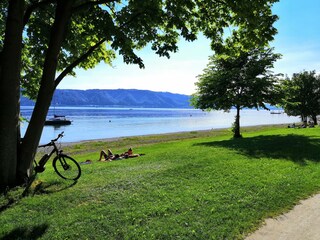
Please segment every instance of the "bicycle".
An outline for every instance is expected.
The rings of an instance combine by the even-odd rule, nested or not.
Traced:
[[[61,132],[56,139],[51,140],[49,143],[43,145],[39,145],[38,148],[47,147],[53,147],[52,151],[48,154],[48,153],[43,156],[42,157],[39,161],[38,163],[34,159],[35,165],[34,169],[36,173],[40,173],[44,171],[45,169],[45,165],[53,154],[55,153],[56,155],[53,160],[52,164],[55,171],[61,178],[71,180],[76,180],[80,178],[81,174],[81,169],[79,164],[71,157],[67,155],[62,153],[64,151],[57,147],[56,143],[55,143],[58,139],[63,137],[64,132]]]

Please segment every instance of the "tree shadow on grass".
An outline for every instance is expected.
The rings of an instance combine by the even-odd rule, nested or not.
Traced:
[[[8,191],[8,192],[3,194],[2,197],[0,194],[0,214],[6,210],[12,207],[17,203],[23,198],[30,195],[34,196],[35,195],[49,194],[57,192],[63,191],[74,186],[78,182],[76,181],[67,181],[63,182],[59,181],[55,181],[46,183],[47,182],[37,181],[39,182],[35,183],[33,187],[31,187],[31,183],[21,194],[21,192],[17,190]]]
[[[6,235],[1,238],[3,240],[25,239],[37,239],[41,237],[46,231],[48,229],[48,225],[46,224],[41,224],[43,225],[36,226],[31,229],[25,228],[20,227],[16,228]]]
[[[281,135],[261,136],[246,138],[225,140],[223,141],[205,142],[197,144],[198,146],[219,147],[235,150],[241,154],[245,155],[252,158],[262,158],[285,159],[289,160],[301,165],[305,165],[307,161],[320,162],[320,139],[318,138],[304,136],[292,134],[284,136]]]
[[[15,202],[15,200],[11,198],[7,199],[7,202],[5,203],[0,204],[0,213],[11,207]]]
[[[42,194],[47,194],[62,191],[72,187],[77,184],[77,180],[75,181],[71,180],[57,181],[48,182],[48,183],[40,181],[36,181],[36,179],[37,173],[35,173],[29,180],[26,185],[25,189],[22,195],[23,198],[31,193],[33,194],[31,195]]]
[[[33,195],[50,194],[63,191],[67,189],[72,187],[77,184],[77,181],[67,181],[63,182],[59,181],[45,182],[42,182],[40,181],[36,183],[32,192]]]

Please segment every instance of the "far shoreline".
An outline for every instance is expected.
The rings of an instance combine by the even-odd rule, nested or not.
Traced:
[[[215,128],[202,130],[186,131],[182,131],[166,133],[150,134],[130,136],[126,136],[106,138],[83,140],[71,142],[66,142],[62,143],[62,146],[69,147],[80,144],[88,144],[96,142],[117,142],[122,141],[126,139],[153,138],[151,139],[162,137],[162,136],[166,139],[176,140],[185,139],[193,137],[198,137],[213,136],[211,134],[224,132],[225,134],[228,130],[230,133],[230,137],[232,137],[231,126],[227,128]],[[245,126],[241,127],[241,132],[243,133],[247,131],[251,131],[255,129],[270,128],[270,127],[275,128],[273,127],[280,128],[287,128],[289,123],[283,123],[281,124],[261,124],[249,126]],[[163,142],[162,140],[158,142]]]

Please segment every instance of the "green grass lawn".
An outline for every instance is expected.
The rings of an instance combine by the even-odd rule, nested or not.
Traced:
[[[306,129],[288,129],[283,126],[244,128],[242,139],[231,139],[231,132],[226,130],[125,138],[113,141],[102,141],[81,143],[64,148],[80,162],[91,159],[93,164],[82,165],[82,175],[77,183],[61,180],[49,165],[44,173],[39,174],[25,197],[20,197],[24,189],[18,188],[0,197],[0,239],[86,239],[242,239],[260,226],[265,218],[275,216],[292,208],[300,200],[320,191],[320,128]],[[147,154],[138,158],[108,162],[98,162],[99,150],[110,148],[115,152],[125,151],[130,145],[138,153]]]

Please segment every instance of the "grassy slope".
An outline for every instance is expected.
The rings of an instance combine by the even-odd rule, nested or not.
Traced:
[[[290,129],[274,127],[258,127],[245,130],[243,139],[231,139],[228,131],[209,132],[198,132],[157,136],[126,138],[112,142],[92,142],[74,145],[67,148],[68,152],[73,153],[77,160],[97,159],[101,148],[111,147],[114,152],[124,151],[128,146],[133,146],[136,152],[142,152],[147,155],[134,159],[109,162],[95,162],[82,166],[83,174],[76,184],[60,179],[53,171],[52,167],[48,166],[46,171],[38,176],[27,197],[19,198],[22,190],[10,191],[6,197],[0,197],[0,238],[11,239],[19,236],[23,238],[58,239],[240,239],[260,225],[264,218],[276,215],[289,209],[300,200],[320,190],[320,164],[318,164],[320,149],[320,128],[310,129]]]

